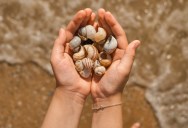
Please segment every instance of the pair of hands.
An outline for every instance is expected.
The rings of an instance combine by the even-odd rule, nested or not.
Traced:
[[[85,100],[87,96],[91,93],[94,103],[101,99],[107,99],[112,97],[116,95],[121,95],[126,82],[127,82],[130,73],[134,58],[136,49],[139,45],[141,43],[137,40],[131,42],[128,46],[126,35],[124,31],[120,25],[111,13],[107,12],[103,9],[98,9],[98,22],[95,22],[96,15],[91,9],[87,8],[87,9],[78,11],[73,19],[72,19],[64,31],[64,29],[60,29],[59,35],[54,44],[53,50],[52,51],[51,62],[57,84],[57,88],[61,90],[65,90],[74,93],[78,94]],[[86,24],[91,24],[96,28],[99,26],[105,29],[109,35],[114,35],[118,42],[118,47],[113,54],[113,62],[106,72],[102,77],[95,76],[95,75],[89,78],[85,79],[80,76],[75,69],[74,65],[69,48],[69,42],[73,37],[78,29],[83,26],[88,25]]]

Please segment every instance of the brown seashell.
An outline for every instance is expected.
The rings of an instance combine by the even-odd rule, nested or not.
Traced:
[[[75,61],[83,59],[86,55],[86,52],[83,46],[80,46],[80,48],[78,52],[73,54],[73,60]]]
[[[97,48],[92,45],[84,45],[84,47],[87,53],[87,58],[89,58],[93,60],[94,62],[97,58],[98,59],[99,54]]]
[[[104,52],[101,52],[99,55],[99,61],[102,66],[107,67],[111,65],[112,61],[112,57],[108,54]]]
[[[98,30],[98,31],[95,35],[95,42],[99,43],[100,44],[104,44],[107,34],[105,30],[103,28],[99,27]]]
[[[75,62],[75,66],[76,70],[80,72],[81,71],[85,68],[84,67],[82,60],[78,60]]]
[[[81,60],[83,61],[82,62],[84,66],[84,68],[92,69],[94,64],[94,62],[89,58],[85,58]]]

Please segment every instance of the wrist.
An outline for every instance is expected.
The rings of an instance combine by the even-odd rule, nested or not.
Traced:
[[[75,103],[80,105],[84,105],[86,98],[86,97],[78,92],[76,92],[70,91],[61,87],[62,88],[58,87],[55,89],[54,96],[56,99],[62,100],[66,99],[66,101]]]
[[[116,94],[105,97],[95,98],[93,100],[93,109],[100,109],[109,107],[119,105],[123,104],[122,103],[122,93],[116,93]]]

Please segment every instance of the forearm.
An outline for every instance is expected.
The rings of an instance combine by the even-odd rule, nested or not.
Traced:
[[[63,91],[59,89],[56,89],[49,108],[43,123],[42,128],[77,128],[79,123],[79,121],[83,106],[84,102],[84,101],[80,95],[78,94],[74,94],[73,92]]]
[[[123,120],[122,115],[121,94],[118,94],[118,95],[105,99],[100,99],[94,102],[98,104],[97,106],[98,106],[102,105],[103,107],[108,106],[110,106],[103,109],[97,110],[95,111],[94,109],[93,113],[92,124],[92,128],[123,128]]]

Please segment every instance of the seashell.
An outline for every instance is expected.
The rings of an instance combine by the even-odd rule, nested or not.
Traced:
[[[81,60],[83,61],[82,62],[84,66],[84,68],[92,69],[94,64],[94,62],[89,58],[85,58]]]
[[[85,68],[83,68],[85,69],[79,72],[80,74],[83,78],[87,78],[92,75],[92,73],[91,69]]]
[[[78,50],[81,43],[81,41],[80,37],[76,36],[75,35],[71,41],[70,40],[69,46],[71,50],[77,49],[74,51],[77,51]]]
[[[101,52],[99,56],[99,61],[102,66],[107,67],[111,65],[112,61],[112,57],[108,54],[104,52]]]
[[[75,67],[78,72],[82,71],[84,69],[84,65],[82,61],[83,60],[77,60],[75,63]]]
[[[103,44],[105,41],[107,35],[106,31],[102,28],[100,27],[99,26],[98,31],[95,35],[95,42],[100,43],[98,44]]]
[[[73,54],[73,60],[75,61],[83,59],[86,55],[86,52],[84,47],[82,46],[81,45],[79,51]]]
[[[112,36],[110,36],[107,40],[105,44],[104,45],[104,49],[103,49],[106,53],[110,54],[114,52],[117,47],[117,40]]]
[[[87,58],[89,58],[93,60],[94,62],[97,58],[98,59],[99,54],[97,48],[92,45],[84,45],[84,47],[87,53]]]
[[[94,70],[95,74],[99,76],[102,76],[104,73],[105,75],[106,69],[104,66],[98,66],[100,67],[96,67]]]
[[[95,37],[96,32],[95,28],[91,25],[88,25],[79,29],[78,34],[81,39],[85,41],[88,39],[91,39],[93,42]]]
[[[97,67],[101,66],[100,62],[98,61],[100,60],[96,60],[94,63],[93,68],[95,69]]]

